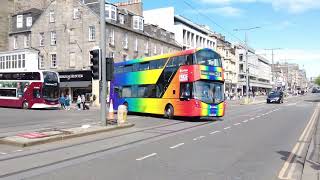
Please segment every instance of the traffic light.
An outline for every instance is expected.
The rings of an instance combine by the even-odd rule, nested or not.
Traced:
[[[107,81],[111,81],[113,79],[114,67],[114,63],[113,58],[106,58],[106,62],[107,66],[106,71],[107,71],[106,73]]]
[[[94,49],[96,50],[91,50],[90,53],[90,59],[92,66],[90,67],[91,69],[91,75],[94,80],[98,80],[100,79],[99,77],[99,73],[100,67],[99,69],[100,59],[100,50],[98,49]]]

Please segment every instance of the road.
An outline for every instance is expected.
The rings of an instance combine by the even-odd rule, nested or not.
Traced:
[[[226,116],[220,121],[165,120],[159,117],[139,116],[130,116],[129,120],[137,124],[133,128],[60,142],[19,149],[0,145],[0,178],[7,179],[110,179],[159,180],[196,179],[225,180],[241,179],[250,180],[269,180],[278,179],[279,173],[283,167],[298,139],[304,131],[313,114],[317,104],[316,100],[320,99],[319,95],[308,95],[308,96],[290,98],[283,104],[232,105],[228,108]],[[96,111],[80,112],[61,112],[45,112],[47,119],[42,123],[38,118],[42,112],[38,111],[23,112],[13,109],[8,111],[19,111],[26,119],[21,118],[18,113],[2,115],[9,110],[0,109],[1,126],[0,132],[7,128],[13,132],[22,130],[24,126],[30,128],[32,121],[27,119],[29,114],[36,119],[34,124],[50,123],[54,126],[60,124],[62,118],[68,117],[73,118],[67,123],[81,123],[95,115]],[[12,125],[7,119],[13,118]],[[2,120],[5,115],[7,120]]]

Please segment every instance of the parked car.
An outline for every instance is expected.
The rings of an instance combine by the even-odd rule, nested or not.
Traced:
[[[267,98],[267,103],[283,103],[284,95],[283,97],[283,92],[281,91],[273,91],[271,92],[270,92]]]

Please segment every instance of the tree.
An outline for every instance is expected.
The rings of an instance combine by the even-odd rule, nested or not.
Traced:
[[[315,83],[316,84],[320,86],[320,75],[316,78]]]

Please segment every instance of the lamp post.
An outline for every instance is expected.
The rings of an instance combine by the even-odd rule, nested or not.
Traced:
[[[274,72],[274,50],[280,50],[283,48],[270,48],[268,49],[263,49],[266,50],[271,50],[272,54],[272,62],[271,69],[272,81],[274,84],[273,85],[273,89],[275,85]]]
[[[249,98],[249,74],[248,59],[248,44],[247,35],[247,31],[260,28],[262,27],[257,27],[259,26],[255,27],[240,29],[234,29],[234,31],[245,31],[245,46],[246,54],[245,58],[246,56],[246,62],[245,60],[246,64],[246,102],[248,102]]]

